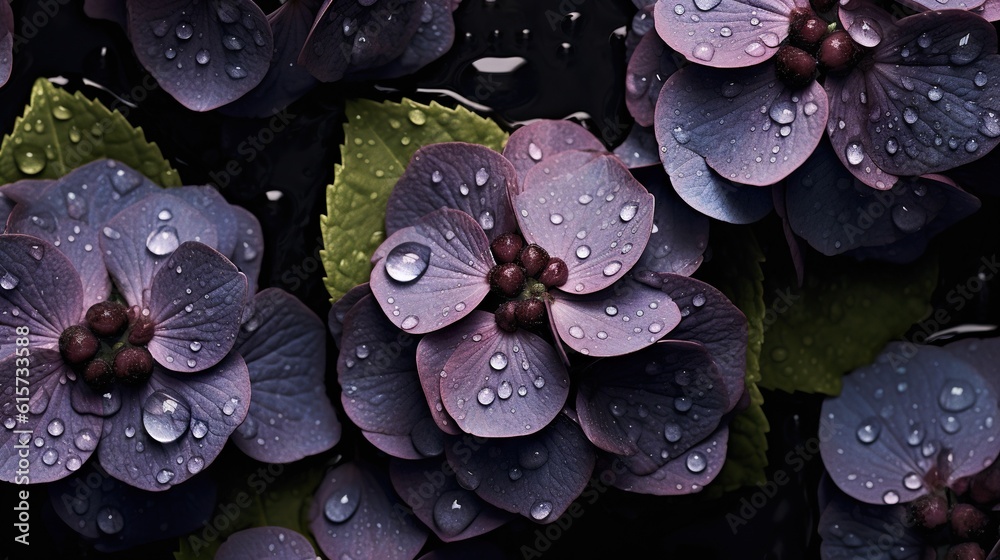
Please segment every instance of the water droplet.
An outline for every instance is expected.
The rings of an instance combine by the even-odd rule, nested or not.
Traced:
[[[677,15],[682,15],[686,12],[685,7],[680,4],[678,4],[674,6],[674,13]]]
[[[506,355],[502,352],[495,352],[491,357],[489,361],[490,367],[494,370],[498,371],[502,370],[507,367],[508,363],[508,359]]]
[[[480,168],[475,175],[475,182],[477,186],[484,186],[489,179],[490,175],[485,168]]]
[[[562,215],[557,213],[554,213],[550,215],[550,222],[554,225],[558,225],[564,222],[564,218]]]
[[[941,419],[941,426],[944,431],[949,434],[953,434],[958,432],[961,428],[961,424],[959,420],[954,416],[947,416]]]
[[[679,144],[685,144],[690,141],[690,134],[686,131],[679,125],[673,128],[671,132],[675,140]]]
[[[65,426],[62,420],[58,419],[54,419],[47,425],[47,430],[48,434],[54,437],[61,436],[64,432]]]
[[[480,502],[472,497],[466,492],[457,489],[443,492],[434,503],[433,510],[433,519],[438,531],[447,536],[456,536],[467,528],[481,512]]]
[[[415,328],[419,322],[419,317],[412,315],[408,315],[410,316],[405,317],[401,323],[400,328],[404,330],[409,330]]]
[[[682,434],[680,426],[674,423],[670,423],[665,425],[664,432],[664,436],[667,441],[671,443],[675,443],[680,440]]]
[[[28,175],[34,175],[39,173],[45,168],[47,161],[45,154],[41,149],[33,147],[27,144],[15,145],[13,149],[15,162],[20,171]]]
[[[440,183],[443,179],[443,175],[441,171],[437,170],[436,170],[432,172],[431,177],[431,181],[434,183]]]
[[[541,160],[543,155],[541,150],[535,143],[531,142],[528,147],[528,154],[531,159],[537,162]]]
[[[88,429],[83,429],[77,433],[74,439],[75,446],[81,451],[93,451],[97,446],[98,442],[98,438],[94,433],[94,432]]]
[[[19,283],[19,278],[13,274],[1,265],[0,266],[0,287],[6,290],[13,290]]]
[[[385,260],[385,269],[390,278],[398,282],[408,283],[417,280],[424,274],[428,267],[431,254],[430,248],[420,243],[410,241],[402,243],[391,250]]]
[[[493,390],[489,387],[485,387],[480,390],[477,396],[477,400],[481,405],[486,406],[490,405],[495,399],[495,394]]]
[[[610,305],[605,308],[605,313],[609,316],[614,316],[618,314],[618,309],[616,306]]]
[[[973,406],[976,401],[976,396],[975,392],[969,384],[964,381],[958,380],[949,380],[942,389],[939,395],[939,405],[945,410],[951,412],[961,412]]]
[[[975,152],[978,148],[978,141],[974,138],[970,138],[965,145],[965,150],[970,153]]]
[[[194,420],[191,425],[191,431],[193,436],[197,439],[200,439],[206,436],[208,432],[208,427],[203,421],[199,420]]]
[[[620,271],[622,267],[622,263],[619,261],[613,261],[604,267],[602,271],[603,275],[609,277],[614,275]]]
[[[882,426],[876,418],[872,417],[862,422],[857,429],[856,434],[859,441],[866,444],[872,444],[878,437]]]
[[[342,523],[348,520],[356,511],[360,500],[360,489],[351,485],[350,487],[343,487],[336,489],[327,500],[324,506],[324,515],[330,521],[336,523]]]
[[[589,194],[583,194],[578,198],[578,202],[583,205],[586,205],[593,201],[593,197]]]
[[[883,496],[883,500],[885,504],[890,505],[894,505],[899,502],[899,498],[898,494],[893,491],[887,491]]]
[[[152,25],[152,30],[155,36],[159,38],[164,37],[167,33],[169,29],[169,22],[166,20],[160,20]]]
[[[110,535],[116,534],[121,531],[124,526],[124,521],[123,516],[120,511],[112,507],[105,506],[98,511],[96,520],[98,528],[104,533]]]
[[[531,517],[536,520],[539,521],[546,519],[552,512],[552,506],[551,502],[545,501],[539,501],[532,505],[530,512]]]
[[[919,118],[919,114],[916,108],[908,106],[904,108],[903,113],[903,118],[906,123],[910,124],[914,124]]]
[[[243,67],[239,65],[229,64],[225,64],[225,71],[228,76],[233,79],[240,79],[245,78],[248,74],[247,70]]]
[[[234,51],[238,51],[244,48],[243,42],[238,38],[234,36],[230,35],[224,37],[222,42],[226,49]]]
[[[852,165],[858,165],[864,160],[864,151],[861,145],[856,142],[851,142],[846,148],[845,153],[848,163]]]
[[[902,231],[908,233],[912,233],[921,229],[926,223],[926,213],[923,207],[917,205],[897,204],[892,208],[892,219],[894,224]]]
[[[904,476],[903,483],[906,488],[910,490],[916,490],[920,488],[923,484],[921,477],[917,474],[912,472]]]
[[[578,258],[584,259],[590,256],[591,250],[589,246],[585,245],[582,245],[577,248],[575,253]]]
[[[715,48],[710,44],[706,42],[701,42],[695,46],[692,52],[693,57],[699,60],[706,61],[710,61],[713,59],[715,52]]]
[[[187,430],[190,422],[191,412],[186,402],[180,397],[162,390],[157,390],[146,399],[143,405],[142,416],[143,426],[148,434],[155,440],[162,443],[170,443],[179,439]]]
[[[928,90],[927,95],[928,99],[935,102],[940,100],[943,96],[943,92],[938,86],[933,86]]]
[[[757,42],[753,42],[744,47],[744,52],[749,55],[755,57],[760,57],[764,55],[768,50],[761,44]]]
[[[160,256],[165,256],[170,254],[179,247],[180,243],[176,229],[172,226],[166,225],[161,225],[147,236],[146,242],[146,246],[149,251],[155,255]]]
[[[686,397],[682,396],[674,399],[674,408],[679,412],[686,412],[690,410],[692,406],[692,401]]]
[[[166,469],[161,469],[156,475],[156,479],[158,483],[162,484],[166,484],[170,482],[174,478],[175,474],[173,471]]]
[[[205,464],[204,458],[196,456],[189,459],[186,466],[189,473],[196,474],[202,470]]]
[[[478,222],[484,231],[488,231],[492,230],[495,225],[494,218],[492,212],[488,210],[485,210],[480,213]]]
[[[515,481],[520,479],[523,475],[522,470],[517,467],[511,467],[508,472],[508,475],[511,481]]]
[[[624,222],[628,222],[632,220],[637,214],[638,204],[634,202],[630,202],[622,206],[619,215],[620,219]]]
[[[976,86],[980,87],[984,87],[988,82],[988,76],[984,72],[980,71],[975,75],[973,82]]]
[[[569,335],[576,339],[581,339],[584,337],[584,333],[583,329],[579,326],[572,326],[568,329]]]
[[[796,108],[794,104],[786,100],[778,100],[770,107],[769,114],[770,118],[775,122],[779,124],[790,124],[795,120],[796,114]]]
[[[408,113],[408,117],[411,123],[419,126],[426,123],[426,115],[421,110],[417,109],[413,109]]]
[[[696,474],[704,471],[707,466],[707,460],[704,454],[694,450],[693,452],[689,453],[686,459],[686,466],[689,471]]]
[[[193,30],[192,25],[186,22],[181,22],[176,26],[175,31],[176,36],[180,39],[185,40],[190,39],[193,35]]]
[[[238,401],[235,397],[233,397],[223,404],[222,409],[223,414],[227,416],[231,416],[235,412]]]
[[[703,292],[695,295],[692,299],[692,304],[696,307],[702,307],[706,302],[706,298]]]

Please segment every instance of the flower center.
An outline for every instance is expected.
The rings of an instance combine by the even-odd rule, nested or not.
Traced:
[[[500,236],[491,243],[491,250],[498,264],[489,272],[489,280],[493,292],[506,300],[501,303],[495,314],[496,322],[501,329],[511,333],[519,327],[536,327],[541,325],[545,320],[547,289],[564,285],[568,277],[568,267],[562,259],[550,256],[545,249],[535,244],[526,244],[520,235],[509,233]]]
[[[832,31],[825,20],[821,19],[810,8],[797,8],[791,12],[788,40],[786,44],[781,46],[776,54],[776,73],[779,80],[794,89],[805,87],[816,78],[817,72],[837,74],[849,71],[859,62],[865,53],[866,49],[853,40],[845,30]]]
[[[59,349],[64,360],[83,375],[84,380],[96,390],[105,391],[116,382],[131,386],[141,385],[151,376],[154,360],[145,346],[153,336],[154,326],[147,313],[140,313],[137,307],[130,311],[120,302],[105,301],[95,304],[88,309],[83,323],[66,328],[59,338]]]

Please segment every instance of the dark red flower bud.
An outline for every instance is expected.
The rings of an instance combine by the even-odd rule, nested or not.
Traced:
[[[962,540],[976,540],[983,536],[989,522],[989,518],[981,511],[973,505],[963,503],[959,503],[954,506],[951,513],[951,526],[954,535]]]
[[[60,336],[59,341],[59,350],[65,361],[74,365],[81,364],[88,361],[94,357],[99,349],[100,343],[94,334],[86,327],[79,325],[74,325],[64,330]]]
[[[944,496],[937,494],[931,494],[920,497],[908,505],[910,517],[914,520],[916,524],[927,529],[933,529],[942,525],[948,521],[948,505],[947,500]]]
[[[515,261],[524,246],[524,241],[519,234],[511,233],[505,233],[496,238],[491,244],[491,249],[495,259],[499,263],[510,263]]]
[[[816,60],[805,51],[797,47],[786,45],[779,48],[775,57],[776,65],[776,73],[779,80],[793,89],[797,89],[807,86],[814,80],[816,71]]]
[[[826,36],[821,43],[818,52],[818,59],[820,64],[827,72],[836,73],[848,70],[856,64],[863,53],[862,49],[850,36],[846,31],[838,30]]]
[[[539,281],[548,288],[561,286],[565,284],[568,278],[568,268],[565,262],[561,259],[557,257],[551,257],[546,266],[541,273],[539,277]]]
[[[110,387],[115,379],[111,365],[106,361],[102,359],[95,359],[88,363],[84,371],[84,380],[92,387],[96,390],[104,390]]]
[[[951,547],[948,551],[945,560],[985,560],[986,554],[978,544],[970,542],[966,542]]]
[[[519,325],[525,327],[536,327],[541,325],[545,317],[546,310],[545,305],[541,300],[532,298],[533,299],[522,300],[517,302],[516,311],[516,318]]]
[[[517,328],[517,323],[515,314],[517,301],[507,301],[500,305],[495,314],[495,319],[499,328],[507,332],[514,332]]]
[[[133,345],[140,346],[147,344],[153,336],[155,328],[154,324],[148,316],[140,315],[134,321],[128,334],[128,342]]]
[[[105,301],[94,304],[87,310],[85,318],[90,328],[97,336],[106,337],[114,336],[120,334],[128,322],[127,309],[124,305],[118,302],[113,302]]]
[[[828,32],[827,22],[817,17],[811,10],[805,9],[794,10],[790,20],[789,33],[789,43],[793,46],[800,48],[810,53],[815,52]]]
[[[514,297],[519,294],[524,285],[525,278],[525,274],[521,267],[513,263],[506,263],[495,266],[490,274],[490,283],[492,288],[507,297]]]
[[[535,244],[530,244],[523,248],[519,256],[519,260],[528,276],[534,277],[540,273],[547,264],[549,260],[549,256],[546,250]]]
[[[125,385],[136,386],[148,380],[152,372],[154,361],[149,351],[142,347],[129,346],[120,350],[115,356],[113,362],[113,371],[116,378]]]

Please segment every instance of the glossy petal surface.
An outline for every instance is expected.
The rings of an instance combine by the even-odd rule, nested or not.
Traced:
[[[924,537],[913,525],[906,507],[899,505],[872,505],[858,502],[837,491],[835,496],[823,511],[819,520],[819,533],[822,538],[821,550],[824,558],[832,560],[845,560],[857,558],[887,558],[889,549],[892,553],[891,558],[917,560],[924,557],[926,547]]]
[[[511,135],[504,147],[503,155],[512,162],[517,171],[518,180],[523,185],[527,172],[541,160],[565,151],[576,150],[599,152],[606,151],[605,146],[588,131],[578,124],[564,120],[540,120],[517,129]]]
[[[679,457],[666,463],[655,471],[646,475],[637,475],[626,469],[618,475],[614,485],[626,491],[654,495],[683,495],[699,492],[707,484],[715,479],[725,462],[729,435],[729,426],[721,426],[714,433]]]
[[[387,64],[370,70],[351,72],[350,79],[369,79],[375,77],[382,79],[395,78],[411,74],[444,55],[452,45],[455,37],[455,23],[451,14],[453,9],[452,0],[422,0],[419,9],[419,25],[402,54]]]
[[[332,304],[328,317],[328,328],[335,343],[340,347],[343,330],[343,323],[346,315],[355,304],[362,298],[372,293],[367,282],[357,286],[349,291],[342,297]]]
[[[655,199],[652,230],[649,241],[638,262],[633,266],[633,271],[648,270],[659,272],[671,272],[687,276],[695,272],[702,262],[708,244],[709,228],[709,219],[689,206],[670,188],[668,179],[659,168],[655,169],[632,171]]]
[[[13,64],[13,46],[14,20],[12,11],[9,3],[0,7],[0,86],[3,86],[8,80],[12,70]]]
[[[227,540],[220,546],[215,556],[215,560],[241,560],[249,558],[260,559],[291,560],[313,560],[317,557],[308,539],[297,532],[283,527],[271,526],[262,526],[240,531],[229,536]]]
[[[635,119],[637,124],[644,127],[652,126],[654,122],[654,110],[664,81],[678,69],[677,60],[673,57],[675,53],[667,47],[657,33],[648,33],[641,38],[628,64],[626,79],[626,104],[630,113]]]

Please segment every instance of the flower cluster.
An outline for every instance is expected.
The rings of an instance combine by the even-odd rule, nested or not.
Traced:
[[[196,475],[213,461],[229,439],[258,461],[288,462],[329,449],[339,440],[340,427],[323,387],[324,362],[322,322],[298,300],[278,289],[256,290],[263,247],[259,223],[248,211],[230,205],[211,187],[185,187],[163,190],[120,162],[99,159],[55,180],[25,180],[3,187],[6,229],[0,237],[0,404],[4,425],[0,479],[13,482],[27,459],[31,483],[58,481],[78,471],[93,454],[110,476],[143,490],[163,491]],[[30,451],[19,455],[19,445]]]
[[[614,465],[617,487],[637,492],[666,495],[695,493],[716,476],[724,462],[730,415],[745,397],[746,319],[718,290],[687,276],[700,264],[704,241],[696,251],[676,240],[700,236],[698,226],[682,230],[685,208],[669,197],[655,199],[587,130],[566,121],[541,121],[515,131],[501,155],[482,146],[460,143],[433,144],[417,150],[388,200],[386,219],[388,237],[375,252],[370,282],[349,292],[331,310],[330,327],[341,349],[337,367],[345,412],[373,445],[398,459],[391,470],[393,485],[421,520],[446,541],[464,539],[497,527],[516,513],[540,523],[553,522],[584,489],[596,465]],[[317,493],[313,531],[327,555],[354,549],[333,537],[350,534],[361,489],[378,485],[344,465]],[[441,478],[432,495],[421,496],[413,491],[423,479]]]
[[[821,420],[829,437],[821,438],[821,453],[830,478],[839,489],[829,488],[819,530],[823,540],[823,558],[871,557],[914,558],[933,557],[955,559],[985,558],[1000,539],[993,516],[1000,499],[1000,472],[996,461],[1000,448],[993,424],[1000,410],[995,372],[1000,349],[999,339],[966,339],[939,347],[891,343],[872,365],[858,369],[846,378],[841,396],[824,401]]]

